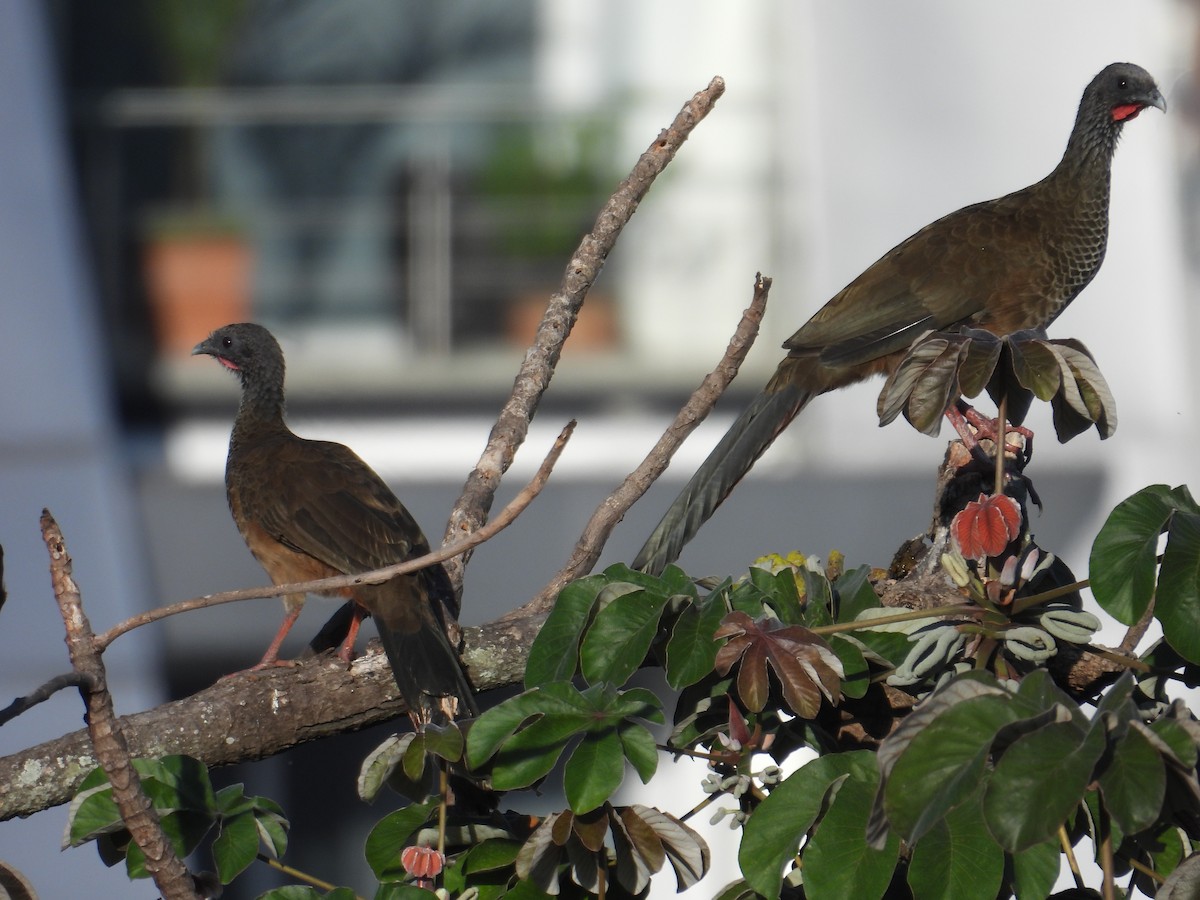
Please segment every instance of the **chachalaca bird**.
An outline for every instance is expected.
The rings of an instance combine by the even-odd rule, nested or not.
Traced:
[[[768,384],[739,417],[672,504],[633,562],[634,568],[657,574],[670,564],[771,443],[815,396],[895,369],[915,340],[928,331],[951,331],[968,325],[1001,335],[1049,325],[1095,276],[1106,254],[1111,162],[1123,126],[1148,106],[1166,110],[1166,104],[1152,77],[1138,65],[1117,62],[1102,70],[1085,89],[1065,152],[1055,169],[1040,182],[1000,198],[968,206],[932,222],[888,252],[829,301],[783,345],[788,352]]]
[[[284,358],[278,343],[265,327],[243,322],[221,327],[194,348],[193,354],[210,355],[240,377],[242,393],[230,440],[226,469],[227,500],[240,534],[275,584],[298,582],[341,574],[359,574],[429,553],[429,544],[413,517],[376,473],[351,450],[342,444],[298,438],[285,424]],[[458,698],[459,708],[475,713],[472,691],[444,629],[443,608],[456,609],[453,589],[444,568],[439,564],[375,585],[363,585],[332,592],[353,599],[360,608],[338,653],[348,663],[364,609],[373,617],[398,686],[413,715],[452,713],[446,706],[450,698]],[[301,611],[304,594],[285,596],[285,619],[256,669],[277,665],[280,645]]]

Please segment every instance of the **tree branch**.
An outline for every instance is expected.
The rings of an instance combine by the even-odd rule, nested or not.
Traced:
[[[592,515],[567,562],[537,596],[510,614],[517,617],[547,611],[566,584],[591,572],[613,530],[628,510],[663,473],[681,444],[709,414],[738,372],[758,333],[772,281],[758,273],[755,279],[751,303],[744,313],[717,368],[707,375],[645,458],[617,489],[604,500]]]
[[[599,214],[591,232],[585,236],[566,267],[560,287],[551,297],[539,328],[516,377],[512,393],[499,415],[480,459],[466,480],[461,495],[450,515],[443,543],[457,542],[477,529],[485,522],[503,473],[510,467],[518,447],[523,443],[542,395],[548,387],[564,343],[572,329],[590,286],[596,279],[624,227],[659,174],[667,166],[698,123],[707,115],[724,91],[724,80],[715,76],[706,88],[690,98],[673,121],[641,156],[630,174],[618,187]],[[466,553],[447,561],[446,568],[457,592],[461,594],[465,567],[470,555]]]
[[[87,736],[112,786],[113,799],[133,840],[144,854],[146,867],[165,900],[199,900],[190,874],[175,852],[162,828],[157,814],[142,788],[140,779],[134,768],[124,733],[116,718],[100,652],[96,649],[90,624],[83,610],[81,594],[72,576],[72,563],[61,531],[49,511],[44,509],[41,518],[42,535],[50,555],[50,570],[53,589],[64,621],[68,651],[74,668],[88,680],[90,687],[84,691],[88,723]]]
[[[133,757],[156,757],[168,754],[188,754],[213,767],[264,758],[310,741],[372,726],[404,715],[406,711],[388,663],[377,642],[347,668],[329,654],[300,661],[293,666],[242,674],[219,682],[187,698],[118,719]],[[80,730],[0,759],[0,821],[33,813],[69,801],[82,778],[98,764],[86,731]],[[475,689],[485,690],[520,682],[530,644],[544,622],[544,615],[464,629],[464,661]]]

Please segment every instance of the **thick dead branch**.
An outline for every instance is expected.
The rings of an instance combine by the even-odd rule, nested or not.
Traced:
[[[180,753],[195,756],[209,765],[223,765],[264,758],[306,742],[372,726],[404,715],[406,711],[384,655],[374,641],[370,652],[355,660],[349,669],[329,655],[298,662],[295,666],[242,675],[224,680],[190,697],[118,719],[133,757],[152,757]],[[0,820],[28,815],[69,801],[80,781],[98,762],[86,732],[78,731],[0,759]],[[544,621],[544,615],[465,629],[464,661],[477,691],[520,683],[531,642]]]
[[[68,651],[74,668],[90,683],[84,694],[87,710],[87,735],[97,761],[103,768],[112,786],[113,799],[133,840],[144,854],[146,867],[165,900],[199,900],[191,876],[163,831],[157,815],[134,768],[124,733],[116,718],[100,653],[94,645],[94,636],[82,606],[82,598],[72,575],[72,563],[59,527],[47,509],[42,511],[41,522],[42,536],[49,552],[52,586],[64,621]]]
[[[663,473],[681,444],[709,414],[738,372],[758,333],[772,282],[760,273],[756,275],[751,303],[745,311],[718,366],[705,378],[643,461],[597,508],[588,522],[568,561],[534,599],[511,613],[518,617],[549,610],[558,594],[566,584],[589,573],[597,561],[611,532],[628,510]]]
[[[232,602],[282,596],[293,593],[319,592],[358,585],[381,583],[399,575],[417,571],[435,563],[444,562],[488,540],[513,522],[542,490],[576,425],[573,419],[563,429],[532,479],[493,521],[456,543],[444,545],[437,551],[390,566],[358,575],[342,575],[304,582],[230,591],[194,598],[145,612],[119,623],[95,639],[95,646],[102,651],[118,637],[136,628],[177,614]]]
[[[515,380],[513,390],[493,427],[486,446],[451,513],[443,543],[453,543],[478,529],[485,522],[501,479],[527,435],[530,422],[551,379],[565,341],[573,327],[588,290],[600,272],[619,235],[660,172],[668,165],[697,124],[707,115],[724,91],[724,81],[718,76],[686,103],[670,126],[662,131],[601,210],[591,232],[585,236],[566,267],[561,285],[551,297],[545,314]],[[446,567],[456,590],[460,593],[469,552],[448,561]]]

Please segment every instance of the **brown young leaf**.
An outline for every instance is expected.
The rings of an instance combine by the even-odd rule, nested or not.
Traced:
[[[840,682],[843,674],[840,661],[825,641],[808,629],[798,625],[784,625],[772,616],[753,620],[744,612],[734,611],[725,617],[715,636],[729,639],[718,653],[714,669],[725,676],[740,659],[737,683],[738,694],[748,709],[756,713],[765,707],[770,691],[768,668],[773,669],[782,687],[786,704],[799,716],[811,719],[818,712],[822,696],[835,704],[840,694]]]

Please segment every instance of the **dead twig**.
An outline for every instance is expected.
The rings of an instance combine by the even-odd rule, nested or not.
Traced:
[[[0,726],[48,699],[59,691],[71,687],[79,687],[86,691],[95,688],[92,679],[80,672],[72,671],[54,677],[28,695],[16,698],[9,706],[0,711]]]
[[[146,612],[125,620],[95,638],[95,647],[102,652],[118,637],[139,627],[182,613],[232,602],[282,596],[295,593],[316,593],[364,584],[377,584],[448,560],[488,540],[513,522],[542,490],[576,425],[573,419],[563,429],[532,479],[490,523],[455,543],[445,545],[437,551],[377,570],[355,575],[343,575],[297,583],[228,591],[190,599]]]
[[[596,563],[612,531],[628,510],[662,474],[683,442],[708,415],[734,378],[757,336],[766,305],[772,280],[758,273],[755,279],[751,303],[745,311],[719,364],[704,379],[642,462],[597,508],[588,522],[568,561],[541,591],[538,595],[508,615],[519,617],[548,610],[563,587],[568,583],[589,573]]]
[[[525,438],[542,395],[548,387],[565,342],[572,329],[590,286],[596,279],[624,227],[659,174],[667,166],[698,123],[707,115],[724,91],[724,80],[715,76],[706,88],[690,98],[673,121],[641,156],[633,169],[602,208],[590,233],[585,236],[566,267],[560,288],[549,299],[547,310],[516,377],[512,393],[499,414],[480,459],[466,480],[461,494],[450,515],[443,544],[456,543],[482,526],[491,508],[499,483]],[[461,594],[465,566],[469,558],[469,552],[447,561],[446,568],[457,593]]]
[[[91,687],[84,694],[87,711],[88,733],[97,758],[112,786],[113,799],[133,840],[144,853],[146,867],[165,900],[199,900],[191,875],[174,851],[134,768],[126,739],[116,718],[100,653],[94,645],[94,636],[83,609],[81,595],[72,575],[72,564],[61,530],[47,509],[43,510],[40,522],[43,538],[49,552],[52,585],[64,622],[68,649],[73,667],[89,680]]]

